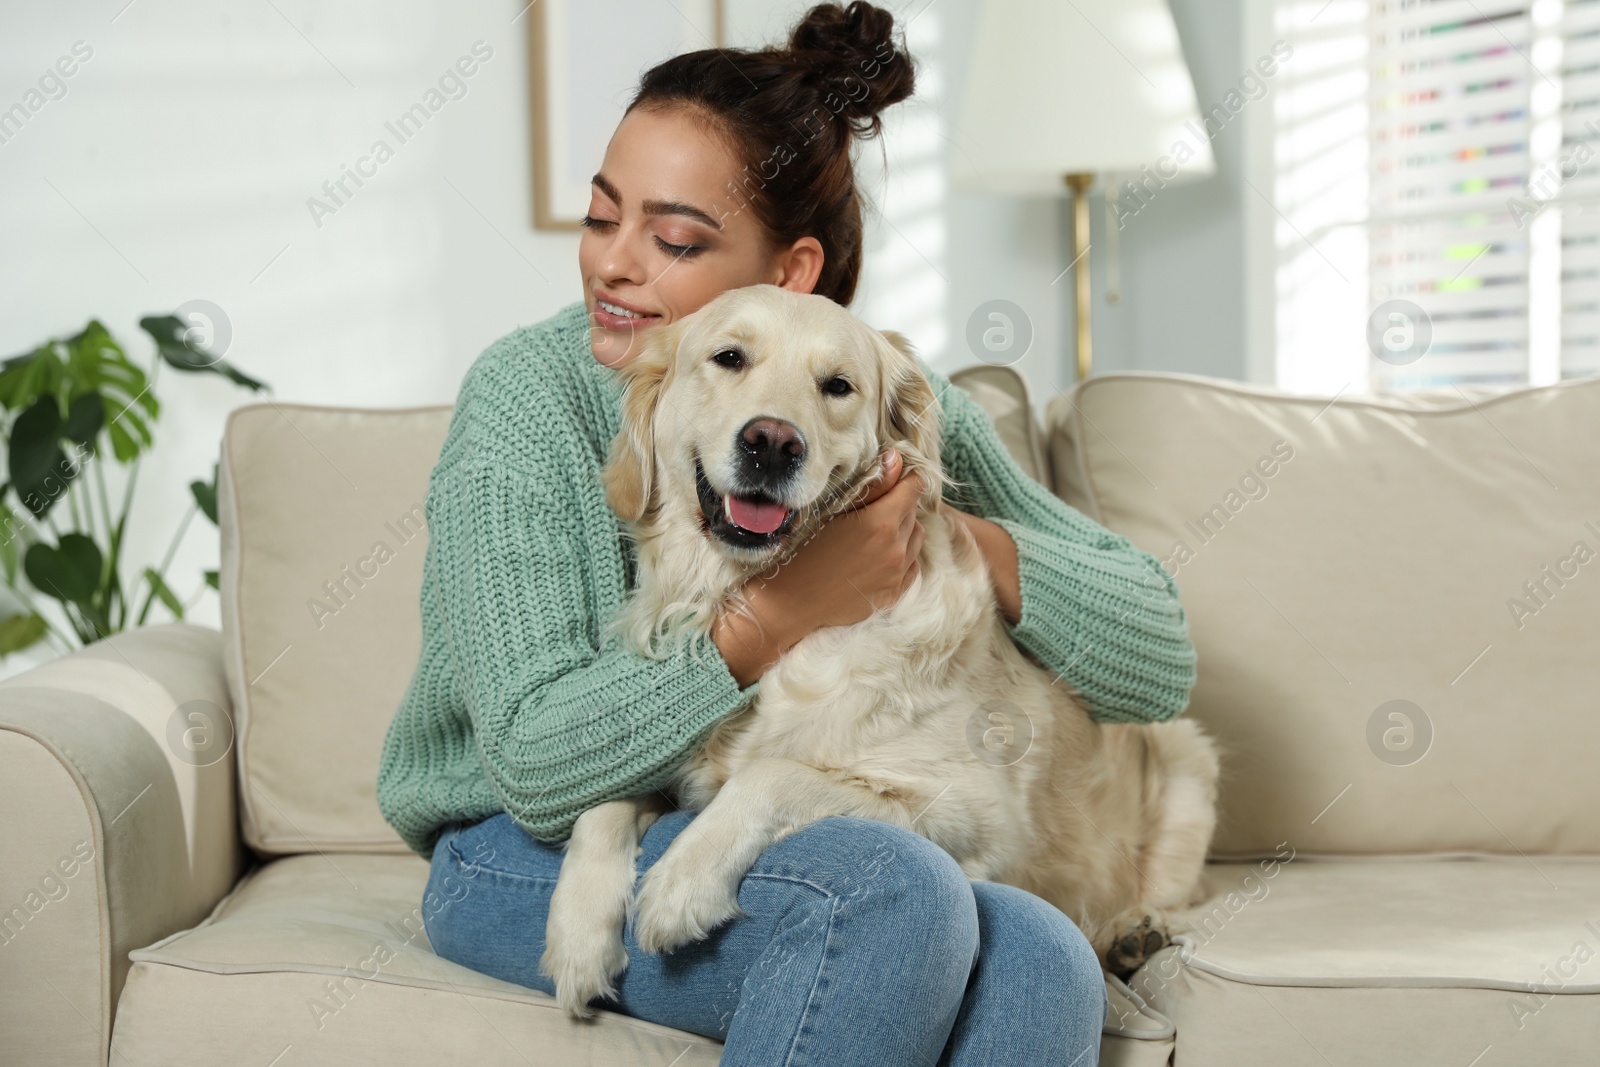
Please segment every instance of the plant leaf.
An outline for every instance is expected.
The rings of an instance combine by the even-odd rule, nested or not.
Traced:
[[[13,614],[0,620],[0,655],[8,655],[26,648],[36,643],[45,636],[47,628],[46,620],[36,613]]]
[[[147,566],[144,570],[144,576],[150,581],[152,588],[156,595],[175,617],[180,620],[184,617],[182,604],[155,569]]]
[[[63,535],[57,547],[40,542],[29,546],[24,558],[24,570],[29,580],[40,592],[67,603],[76,604],[86,609],[90,608],[100,582],[103,558],[98,546],[86,535],[74,532]]]
[[[191,326],[174,315],[144,317],[139,324],[155,341],[160,355],[164,361],[178,370],[197,373],[214,373],[222,375],[239,385],[257,391],[267,388],[264,383],[250,377],[191,339]]]
[[[206,582],[213,590],[219,590],[219,572],[216,570],[206,570],[204,574]]]
[[[0,488],[0,567],[3,567],[7,583],[14,586],[23,551],[27,544],[26,536],[27,528],[17,517],[10,507],[3,503],[5,492],[10,488],[9,483]]]
[[[120,345],[98,320],[91,320],[81,332],[63,342],[51,342],[67,354],[59,377],[49,391],[68,412],[67,424],[77,433],[94,424],[96,433],[109,427],[113,438],[113,454],[122,463],[130,462],[154,441],[147,418],[158,418],[160,409],[145,372],[130,360]],[[99,404],[98,417],[90,405]],[[99,401],[83,399],[98,394]],[[84,445],[90,441],[73,437]]]
[[[53,396],[41,396],[13,421],[9,445],[9,474],[19,499],[34,517],[44,517],[81,468],[69,463],[59,444],[63,427],[56,401]]]
[[[58,342],[51,340],[46,342],[30,353],[9,358],[0,368],[0,403],[8,410],[18,410],[28,407],[41,395],[55,393],[63,376],[63,363],[57,351]]]
[[[101,573],[101,550],[86,534],[70,533],[61,535],[61,544],[52,546],[41,541],[30,545],[22,560],[22,569],[37,590],[64,603],[73,603],[86,609],[92,608]]]
[[[89,445],[104,426],[104,400],[98,392],[85,392],[74,399],[71,404],[62,431],[64,436],[80,444]]]
[[[217,515],[217,493],[216,484],[218,464],[214,464],[212,477],[209,483],[197,480],[190,482],[190,487],[193,498],[206,516],[215,526],[218,522]]]

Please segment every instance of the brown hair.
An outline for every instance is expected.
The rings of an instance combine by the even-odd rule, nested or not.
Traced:
[[[805,235],[818,239],[825,259],[814,292],[848,306],[855,292],[862,263],[862,217],[851,158],[853,139],[874,137],[882,131],[879,112],[913,94],[914,72],[910,55],[895,43],[893,14],[860,0],[846,7],[830,3],[812,7],[794,28],[785,47],[759,50],[715,49],[686,53],[667,60],[646,71],[628,110],[686,107],[700,114],[731,143],[743,170],[728,190],[738,209],[750,206],[777,247],[786,247]]]

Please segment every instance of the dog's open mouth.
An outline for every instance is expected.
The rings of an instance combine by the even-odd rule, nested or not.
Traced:
[[[766,548],[778,543],[793,525],[797,511],[770,497],[760,494],[718,494],[707,479],[698,456],[695,460],[696,483],[699,502],[708,532],[728,544],[744,548]]]

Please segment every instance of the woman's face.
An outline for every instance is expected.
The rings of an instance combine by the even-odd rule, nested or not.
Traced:
[[[735,182],[742,168],[726,143],[685,110],[635,110],[625,116],[611,139],[600,172],[593,178],[590,207],[578,251],[594,357],[605,366],[621,366],[639,353],[644,332],[688,315],[728,289],[767,282],[810,293],[821,267],[821,248],[814,238],[802,238],[790,249],[776,249]]]

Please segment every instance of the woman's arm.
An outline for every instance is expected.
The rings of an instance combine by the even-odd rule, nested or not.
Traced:
[[[541,841],[564,840],[579,814],[600,802],[658,789],[713,726],[747,699],[715,647],[703,642],[696,655],[681,653],[660,661],[635,654],[616,641],[597,643],[602,624],[595,590],[624,583],[621,558],[599,558],[583,535],[585,523],[615,523],[609,513],[591,514],[560,478],[540,478],[527,468],[468,449],[438,474],[429,495],[430,536],[424,581],[429,594],[423,625],[442,628],[452,661],[457,691],[473,724],[480,760],[497,798],[516,821]]]
[[[1195,654],[1175,582],[1155,558],[1065,503],[1021,469],[1000,441],[992,420],[968,394],[922,362],[943,410],[942,462],[948,475],[959,483],[946,490],[945,503],[980,518],[969,523],[990,566],[998,600],[1014,641],[1083,695],[1093,716],[1104,721],[1147,722],[1171,719],[1185,707],[1195,679]],[[999,540],[991,526],[1009,535],[1009,548]]]

